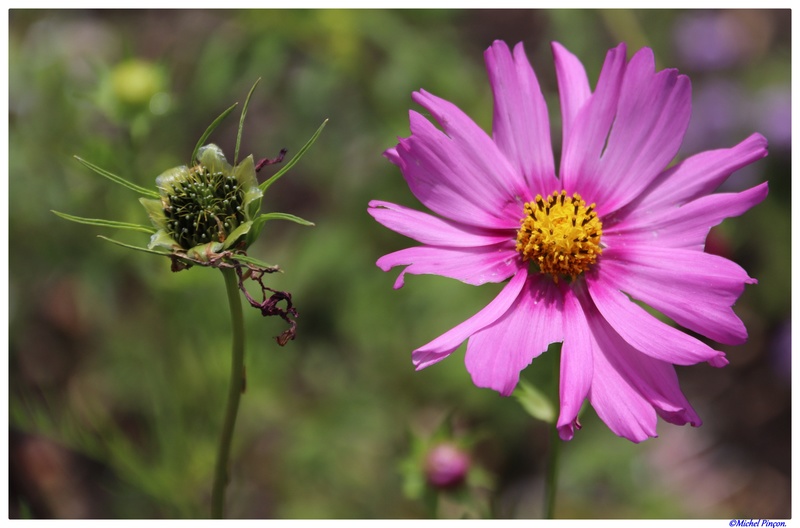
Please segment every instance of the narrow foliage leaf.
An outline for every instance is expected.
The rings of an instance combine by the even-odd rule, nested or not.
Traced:
[[[200,147],[203,146],[208,138],[219,125],[233,110],[239,103],[234,103],[212,122],[198,141],[193,151],[189,164],[193,165],[196,159],[197,153]]]
[[[318,138],[329,119],[326,119],[309,140],[287,164],[279,171],[259,186],[262,191],[266,191],[267,188],[289,170],[293,165],[297,163],[300,159]]]
[[[274,212],[261,214],[254,222],[258,225],[260,225],[270,220],[285,220],[297,223],[306,226],[315,226],[314,223],[294,215],[288,213]]]
[[[138,231],[150,234],[155,233],[156,229],[155,228],[143,225],[116,221],[111,220],[86,218],[72,215],[52,210],[51,212],[64,219],[79,223],[97,226],[131,230]]]
[[[253,265],[261,268],[268,269],[273,269],[282,272],[277,265],[272,265],[255,258],[246,255],[236,254],[233,258],[244,263]]]
[[[144,252],[153,254],[161,256],[169,256],[171,253],[153,250],[143,247],[136,246],[120,242],[116,240],[100,235],[97,237],[107,241],[126,248]]]
[[[233,165],[236,166],[238,162],[238,154],[240,149],[240,145],[245,117],[248,109],[250,100],[253,93],[261,78],[258,78],[250,90],[248,94],[242,109],[237,136],[234,155]]]
[[[123,178],[97,166],[77,156],[74,156],[76,160],[88,168],[102,176],[129,189],[153,198],[158,198],[159,194],[153,190],[145,188],[128,181]]]
[[[555,409],[549,399],[540,391],[532,385],[524,381],[520,381],[517,388],[513,394],[517,399],[525,410],[533,417],[547,423],[555,423],[556,415]]]

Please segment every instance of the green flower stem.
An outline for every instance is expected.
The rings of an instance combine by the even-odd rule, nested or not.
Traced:
[[[245,380],[244,361],[244,323],[236,270],[228,268],[221,268],[225,281],[231,315],[232,329],[232,353],[231,374],[223,427],[220,438],[216,462],[212,494],[211,517],[220,520],[224,516],[225,491],[229,478],[229,461],[232,439],[241,396],[243,392]]]
[[[546,519],[554,519],[558,479],[558,463],[560,447],[562,442],[559,436],[556,416],[551,425],[551,429],[549,451],[545,487],[545,501],[544,510]],[[561,344],[559,343],[552,352],[557,354],[554,363],[554,371],[553,380],[555,380],[554,397],[553,401],[559,402],[559,390],[560,368]]]
[[[559,436],[557,428],[554,423],[551,428],[550,446],[547,469],[545,491],[545,519],[555,519],[555,509],[558,474],[558,460],[561,441]]]

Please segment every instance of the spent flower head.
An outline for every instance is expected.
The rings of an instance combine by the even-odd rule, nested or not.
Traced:
[[[139,198],[157,229],[147,247],[181,251],[201,260],[229,249],[246,250],[258,235],[253,222],[259,215],[263,193],[258,185],[252,154],[234,168],[228,163],[222,151],[214,143],[199,148],[196,162],[192,167],[182,166],[169,169],[155,179],[160,199]]]
[[[243,124],[248,105],[258,80],[247,96],[240,119],[233,164],[229,163],[221,149],[214,144],[203,144],[223,120],[238,106],[233,104],[210,125],[197,143],[188,164],[168,169],[156,178],[156,190],[144,188],[80,158],[75,157],[91,170],[144,196],[140,200],[150,219],[152,226],[108,220],[86,218],[53,211],[63,218],[85,224],[138,231],[151,234],[147,247],[133,246],[100,236],[122,246],[171,258],[173,271],[179,271],[195,265],[235,269],[239,277],[239,287],[251,305],[260,309],[263,315],[279,315],[290,323],[290,329],[277,338],[281,345],[294,337],[296,310],[292,305],[290,293],[272,290],[262,283],[263,274],[280,271],[278,267],[248,256],[246,251],[258,237],[268,220],[289,220],[306,226],[314,224],[294,215],[279,212],[261,213],[262,198],[267,188],[290,169],[305,153],[318,137],[327,122],[322,124],[312,137],[283,168],[260,185],[255,174],[266,166],[282,162],[286,149],[273,159],[265,158],[256,163],[252,154],[237,162]],[[261,301],[251,296],[243,284],[247,278],[259,283],[263,296]],[[277,302],[285,302],[285,308],[279,307]]]
[[[416,111],[410,112],[410,134],[384,155],[400,168],[413,194],[437,216],[382,201],[370,201],[369,212],[379,223],[422,244],[380,257],[376,264],[385,271],[404,265],[394,287],[402,288],[406,274],[437,274],[472,284],[506,283],[496,298],[475,315],[412,353],[413,363],[420,370],[446,358],[468,339],[465,361],[474,383],[509,396],[517,386],[521,371],[553,343],[561,343],[558,430],[562,439],[572,439],[585,398],[614,433],[636,442],[656,436],[657,415],[670,423],[700,425],[700,418],[683,395],[673,366],[706,362],[718,368],[728,363],[724,353],[654,317],[634,300],[648,305],[687,329],[724,344],[740,344],[747,339],[746,329],[731,307],[747,285],[756,283],[737,263],[703,251],[709,228],[758,204],[768,193],[766,182],[739,193],[713,193],[735,171],[767,155],[767,141],[756,133],[732,148],[703,152],[670,166],[682,142],[692,112],[690,79],[672,69],[656,72],[653,52],[645,47],[628,60],[625,43],[609,51],[593,92],[580,60],[558,43],[552,43],[561,104],[563,144],[558,175],[555,168],[547,105],[521,43],[512,50],[498,40],[484,53],[494,100],[493,130],[490,137],[456,106],[421,89],[412,96],[441,126],[441,130]]]

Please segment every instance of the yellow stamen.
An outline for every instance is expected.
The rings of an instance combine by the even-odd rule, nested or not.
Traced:
[[[595,203],[587,207],[585,201],[576,193],[571,197],[566,196],[566,191],[555,192],[545,200],[541,195],[537,195],[535,200],[524,205],[526,216],[521,219],[521,226],[518,231],[516,250],[522,254],[525,261],[530,260],[539,266],[540,271],[551,275],[557,284],[559,276],[568,276],[574,279],[593,265],[602,251],[600,244],[602,225],[594,210]]]

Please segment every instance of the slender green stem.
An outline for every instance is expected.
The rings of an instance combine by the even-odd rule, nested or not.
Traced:
[[[558,458],[561,441],[559,436],[557,427],[553,424],[551,430],[549,452],[545,489],[545,519],[555,519],[555,509],[558,474]]]
[[[555,519],[555,507],[557,491],[558,471],[558,463],[560,447],[562,442],[559,436],[556,420],[554,420],[551,426],[549,453],[546,472],[545,493],[545,501],[544,510],[546,519]],[[553,401],[559,402],[559,389],[560,369],[561,343],[553,347],[552,352],[557,355],[554,362],[554,373],[553,377],[554,383],[554,397]]]
[[[427,511],[428,518],[433,520],[438,519],[438,514],[440,499],[440,495],[438,490],[427,488],[423,500],[426,507]]]
[[[212,492],[211,517],[220,520],[224,515],[225,491],[229,478],[229,461],[232,439],[241,396],[243,392],[245,380],[244,363],[244,321],[236,273],[234,269],[221,268],[224,277],[231,315],[232,329],[232,353],[231,374],[223,427],[220,437],[216,462]]]

